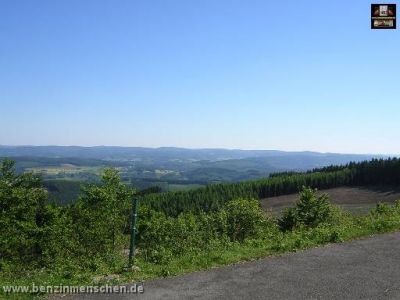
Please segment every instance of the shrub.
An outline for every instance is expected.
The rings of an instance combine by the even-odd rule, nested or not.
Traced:
[[[227,230],[227,234],[231,241],[236,241],[243,242],[246,238],[255,237],[260,233],[264,226],[267,226],[267,220],[265,215],[260,206],[258,201],[254,199],[244,199],[240,198],[240,199],[233,200],[226,203],[222,213],[226,213]]]
[[[220,236],[218,229],[218,219],[216,214],[212,215],[202,215],[196,216],[190,213],[181,214],[178,218],[167,217],[164,213],[149,210],[139,217],[139,226],[138,245],[146,260],[155,263],[159,263],[167,261],[173,256],[177,256],[185,254],[189,252],[196,252],[207,247],[212,241]]]
[[[195,215],[191,213],[182,213],[177,218],[167,217],[164,213],[155,211],[144,205],[140,207],[138,244],[146,260],[155,263],[166,263],[171,257],[191,253],[195,253],[204,250],[211,249],[214,245],[218,244],[219,246],[227,241],[237,241],[242,242],[248,238],[258,237],[260,232],[268,225],[268,220],[261,209],[257,200],[237,199],[227,203],[221,211],[212,213]]]
[[[31,173],[27,173],[19,175],[15,174],[14,162],[9,160],[5,160],[0,163],[0,260],[12,260],[28,262],[36,260],[42,256],[44,246],[40,237],[42,231],[48,227],[51,219],[51,212],[47,210],[45,204],[47,200],[47,193],[41,184],[41,179]]]
[[[373,214],[381,215],[385,215],[389,214],[394,211],[393,210],[388,204],[383,202],[378,202],[376,206],[371,212]]]
[[[395,203],[395,205],[394,206],[397,211],[400,211],[400,200],[396,200]]]
[[[82,193],[76,204],[72,208],[71,212],[73,223],[73,229],[75,233],[78,255],[90,257],[100,255],[105,258],[113,260],[117,251],[117,246],[123,239],[123,235],[127,230],[130,205],[134,191],[122,183],[117,171],[113,169],[106,169],[103,174],[101,183],[89,185],[82,189]]]
[[[182,248],[188,246],[184,241],[186,235],[177,234],[181,228],[183,221],[182,219],[180,220],[168,217],[164,213],[151,210],[145,211],[143,215],[139,214],[138,235],[138,247],[146,260],[155,263],[165,263],[171,258],[173,253],[176,254],[182,252]]]
[[[293,228],[302,226],[307,227],[315,227],[321,224],[332,223],[337,219],[339,212],[338,208],[330,204],[328,195],[324,194],[317,196],[315,190],[304,186],[303,189],[300,193],[300,198],[294,207],[284,210],[283,215],[279,222],[281,229],[286,230],[292,230]]]

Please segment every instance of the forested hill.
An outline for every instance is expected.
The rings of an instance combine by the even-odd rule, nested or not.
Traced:
[[[195,213],[213,211],[220,209],[227,201],[237,198],[244,197],[263,198],[298,192],[302,186],[309,186],[315,188],[324,189],[341,186],[374,185],[400,185],[400,158],[390,158],[388,159],[377,159],[356,163],[350,163],[343,166],[331,166],[304,173],[283,173],[270,176],[269,178],[230,184],[216,184],[194,190],[182,192],[172,192],[157,194],[151,194],[146,196],[142,199],[142,203],[151,207],[157,210],[164,211],[167,215],[176,216],[183,212],[191,211]]]
[[[143,160],[160,161],[180,160],[201,161],[214,161],[261,158],[272,158],[279,167],[282,162],[288,163],[292,166],[297,163],[310,165],[308,162],[316,160],[320,165],[335,164],[340,164],[345,162],[365,160],[373,158],[382,158],[385,156],[379,155],[340,154],[336,153],[323,153],[306,151],[302,152],[290,152],[274,150],[251,150],[229,149],[192,149],[169,147],[152,148],[134,147],[125,147],[103,146],[90,147],[72,146],[10,146],[0,145],[0,157],[29,157],[52,158],[73,158],[97,160],[117,160],[121,161],[130,160],[139,161]]]
[[[213,184],[241,182],[248,180],[255,180],[268,177],[271,173],[284,172],[300,172],[331,165],[343,165],[352,161],[357,162],[378,158],[388,158],[382,155],[369,155],[305,152],[290,152],[271,150],[190,149],[169,147],[155,148],[125,147],[112,147],[106,146],[90,147],[68,146],[0,146],[0,160],[9,159],[15,161],[15,169],[18,174],[29,172],[41,175],[50,194],[50,199],[60,204],[73,203],[78,197],[81,185],[100,181],[103,168],[111,167],[117,168],[123,182],[139,190],[157,186],[164,192],[189,190]]]

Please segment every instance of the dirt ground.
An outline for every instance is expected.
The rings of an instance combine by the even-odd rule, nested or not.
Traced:
[[[379,187],[342,187],[322,190],[317,193],[328,193],[331,202],[338,205],[344,209],[352,212],[356,214],[363,214],[368,212],[371,208],[375,207],[378,202],[395,203],[393,202],[400,199],[400,187],[391,187],[383,186]],[[260,201],[262,208],[266,211],[271,211],[275,214],[280,214],[284,208],[293,206],[300,196],[297,194],[287,195],[262,199]]]

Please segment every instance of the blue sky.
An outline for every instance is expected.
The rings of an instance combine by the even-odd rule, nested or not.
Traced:
[[[42,1],[0,0],[0,144],[69,145],[173,146],[195,148],[213,147],[255,149],[308,150],[350,153],[400,153],[400,39],[399,30],[370,30],[370,1],[274,1],[196,0],[122,1],[78,0]]]

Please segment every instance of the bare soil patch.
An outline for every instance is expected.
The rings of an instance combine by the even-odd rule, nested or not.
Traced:
[[[378,202],[394,203],[396,200],[400,200],[400,188],[391,186],[378,186],[374,187],[342,187],[323,190],[318,191],[318,193],[326,193],[329,195],[331,203],[335,204],[346,210],[356,214],[365,214],[371,209],[375,207]],[[275,214],[280,214],[284,208],[293,206],[296,201],[298,200],[299,196],[298,194],[292,194],[275,197],[272,197],[260,200],[262,208],[266,211],[271,211]]]

